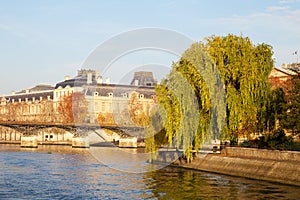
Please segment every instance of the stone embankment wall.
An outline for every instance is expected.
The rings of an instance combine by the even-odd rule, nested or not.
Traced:
[[[284,151],[271,150],[267,150],[244,148],[227,148],[223,150],[221,154],[200,154],[190,163],[186,163],[185,161],[181,161],[177,160],[173,164],[178,166],[205,171],[243,177],[270,181],[300,186],[300,152]]]
[[[230,147],[225,149],[222,153],[224,156],[235,157],[251,158],[258,159],[268,159],[282,161],[300,161],[300,152],[294,151],[289,151],[269,150],[265,149],[245,148],[240,148]]]

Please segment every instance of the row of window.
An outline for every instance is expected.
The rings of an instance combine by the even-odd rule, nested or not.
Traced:
[[[35,96],[34,98],[33,96],[31,100],[33,101],[31,102],[33,102],[37,101],[36,100]],[[25,98],[25,101],[23,102],[29,102],[30,101],[29,98]],[[20,98],[18,98],[18,102],[21,103],[22,101],[22,99]],[[17,101],[14,99],[12,99],[11,102],[14,103]],[[41,97],[40,96],[39,101],[42,101],[43,99],[43,97]],[[47,99],[50,100],[50,96],[47,96]]]
[[[124,93],[123,92],[122,97],[127,98],[129,97],[128,93]],[[111,92],[107,94],[109,98],[110,97],[113,97],[113,93]],[[144,98],[144,94],[139,94],[139,98],[142,99]],[[98,92],[94,92],[94,96],[99,96],[99,93]]]
[[[67,90],[69,91],[56,91],[55,94],[56,99],[57,98],[63,96],[67,96],[71,94],[73,92],[71,91]]]
[[[39,113],[42,108],[41,106],[31,106],[27,105],[25,106],[19,107],[18,110],[14,110],[14,112],[29,113],[34,114]],[[12,111],[6,108],[2,108],[4,109],[0,109],[0,114],[5,114],[9,112],[10,112]]]

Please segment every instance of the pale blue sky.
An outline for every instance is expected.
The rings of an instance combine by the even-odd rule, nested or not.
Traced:
[[[73,0],[67,1],[54,0],[34,1],[0,0],[0,95],[9,93],[13,90],[17,91],[41,83],[54,84],[59,81],[63,80],[64,75],[74,76],[84,60],[95,47],[111,37],[122,32],[143,27],[154,27],[170,29],[186,35],[193,40],[198,41],[212,35],[226,35],[230,33],[247,36],[255,43],[266,43],[274,46],[274,56],[277,67],[284,63],[296,62],[296,57],[291,53],[300,49],[300,0],[223,0],[161,1],[77,1]]]

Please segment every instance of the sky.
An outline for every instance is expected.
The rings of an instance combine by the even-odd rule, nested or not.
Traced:
[[[147,1],[143,0],[135,1],[108,1],[88,0],[84,1],[70,0],[46,0],[40,1],[0,0],[0,95],[32,87],[38,84],[54,84],[63,80],[65,75],[75,76],[79,68],[89,68],[82,65],[92,51],[104,42],[121,33],[135,29],[151,27],[172,30],[180,33],[195,41],[202,41],[207,37],[214,35],[224,36],[230,33],[249,37],[254,44],[265,43],[273,46],[275,65],[280,66],[284,63],[297,62],[297,56],[292,53],[300,49],[300,0],[294,0],[192,0],[188,1],[167,0]],[[134,64],[137,69],[142,69],[141,64],[150,65],[153,54],[138,52],[120,60],[119,65],[129,66]],[[157,66],[170,66],[174,56],[166,55],[161,60],[155,51],[156,58],[153,62]],[[114,82],[114,75],[122,72],[115,70],[106,76],[112,76],[111,81]]]

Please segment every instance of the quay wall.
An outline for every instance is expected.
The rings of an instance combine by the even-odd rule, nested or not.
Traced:
[[[252,159],[268,159],[282,161],[300,161],[300,152],[296,151],[288,151],[272,150],[262,149],[248,148],[228,147],[221,153],[225,156],[232,157],[254,158]]]
[[[194,169],[203,171],[223,174],[242,177],[269,181],[293,185],[300,186],[300,152],[287,151],[267,150],[244,148],[228,147],[219,154],[215,154],[211,153],[207,154],[198,154],[190,164],[181,159],[176,160],[172,165],[190,169]],[[165,160],[166,156],[158,156],[157,161],[169,162],[171,160]]]

